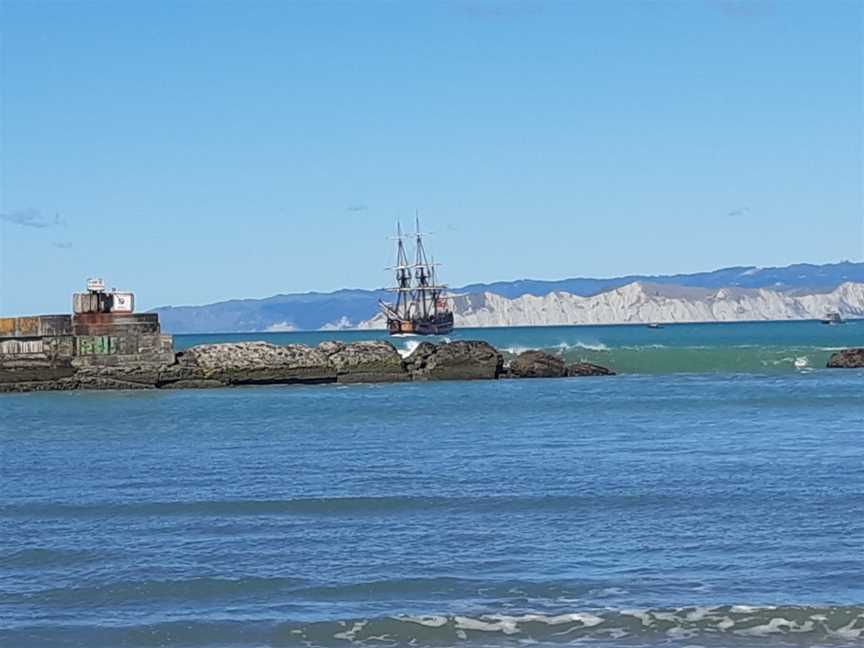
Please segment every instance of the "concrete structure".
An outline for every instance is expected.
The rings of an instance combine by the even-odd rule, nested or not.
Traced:
[[[135,300],[131,293],[104,292],[102,280],[90,280],[88,293],[77,293],[73,298],[74,315],[50,315],[0,318],[0,383],[27,380],[31,374],[45,378],[56,379],[74,375],[78,369],[89,367],[118,367],[128,365],[171,365],[174,361],[173,345],[171,336],[162,335],[157,314],[136,314],[130,311]]]

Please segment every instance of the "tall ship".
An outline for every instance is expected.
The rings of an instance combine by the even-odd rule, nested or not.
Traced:
[[[396,265],[390,269],[395,271],[396,285],[388,290],[396,294],[396,303],[379,302],[386,319],[389,334],[440,335],[451,333],[454,326],[454,318],[443,292],[448,287],[438,283],[436,275],[436,264],[429,262],[424,246],[418,217],[416,221],[416,231],[414,235],[403,235],[401,225],[397,223],[397,256]],[[414,239],[414,263],[410,262],[405,247],[405,239]]]

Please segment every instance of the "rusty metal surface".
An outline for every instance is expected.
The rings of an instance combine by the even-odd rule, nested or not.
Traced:
[[[67,335],[72,333],[72,321],[69,315],[45,315],[43,316],[9,317],[0,318],[0,338],[34,338],[55,335]]]
[[[122,335],[136,333],[158,333],[160,329],[157,314],[93,313],[73,315],[73,334],[78,335]]]
[[[35,336],[39,335],[39,316],[29,316],[27,317],[17,317],[17,326],[18,332],[20,337]]]

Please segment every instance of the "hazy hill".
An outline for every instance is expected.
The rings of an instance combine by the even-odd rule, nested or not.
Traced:
[[[553,292],[565,292],[582,296],[588,296],[632,283],[672,284],[686,286],[709,288],[733,287],[746,288],[769,288],[782,291],[802,289],[812,292],[829,291],[846,282],[864,282],[864,263],[843,262],[835,264],[797,264],[776,268],[758,268],[754,266],[745,266],[725,268],[709,272],[669,275],[630,275],[612,278],[573,278],[554,281],[546,281],[525,279],[484,284],[478,283],[465,286],[458,292],[475,293],[488,292],[511,298],[527,294],[543,296]]]
[[[308,330],[326,327],[351,327],[376,316],[378,299],[388,297],[388,292],[356,289],[324,293],[285,294],[263,299],[240,299],[199,306],[162,307],[153,310],[159,313],[164,330],[173,333],[254,331],[304,329]],[[469,285],[453,289],[455,293],[468,294],[489,293],[514,300],[524,295],[544,297],[552,293],[567,293],[577,296],[588,297],[633,283],[674,285],[708,289],[735,288],[755,289],[769,288],[775,291],[801,294],[829,292],[846,282],[864,283],[864,263],[843,263],[822,265],[800,264],[779,268],[736,267],[701,273],[672,275],[635,275],[605,279],[575,278],[557,281],[521,280]]]

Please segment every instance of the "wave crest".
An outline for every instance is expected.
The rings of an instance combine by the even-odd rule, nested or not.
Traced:
[[[285,646],[408,645],[418,648],[425,646],[509,646],[539,643],[546,645],[578,644],[596,647],[660,645],[681,646],[692,644],[750,648],[765,643],[774,647],[823,645],[840,646],[860,646],[864,635],[864,606],[762,606],[726,605],[722,606],[616,610],[587,610],[555,613],[406,615],[314,621],[276,621],[272,619],[171,621],[132,625],[105,623],[95,626],[83,624],[61,627],[29,626],[6,633],[5,638],[15,645],[15,639],[43,640],[46,645],[60,638],[71,645],[108,646],[133,644],[145,646]]]
[[[596,646],[627,639],[687,640],[724,637],[724,644],[751,645],[754,638],[793,639],[797,644],[829,641],[834,645],[857,644],[864,636],[864,607],[833,607],[766,606],[762,607],[728,605],[713,607],[690,607],[662,609],[573,611],[556,614],[527,613],[519,615],[491,614],[474,616],[460,615],[405,616],[335,622],[320,622],[299,626],[286,624],[279,630],[313,645],[331,645],[336,639],[360,643],[385,636],[401,645],[439,645],[476,640],[495,643],[494,638],[551,644],[581,642]]]

